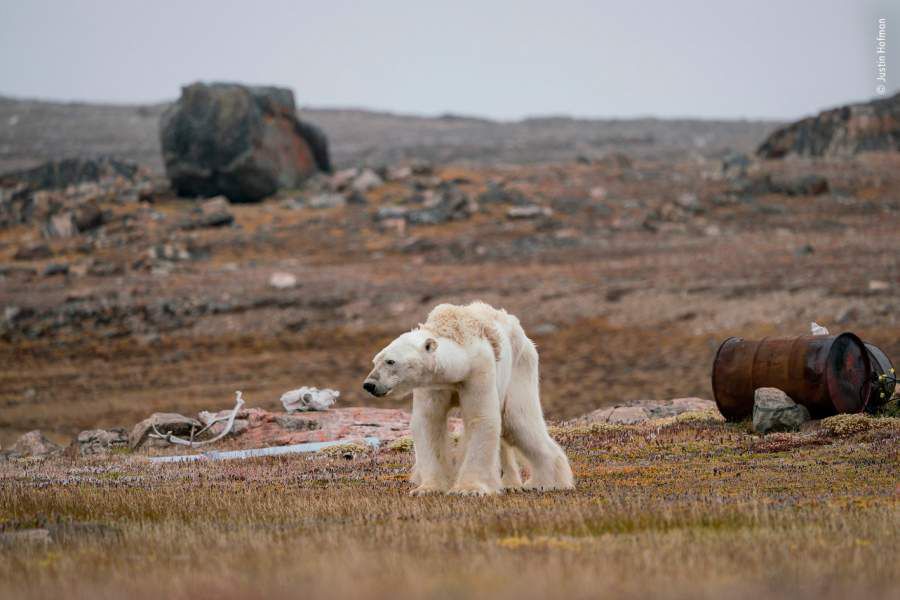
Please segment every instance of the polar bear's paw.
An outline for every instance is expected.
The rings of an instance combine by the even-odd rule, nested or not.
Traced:
[[[564,482],[541,482],[529,480],[525,482],[523,490],[532,491],[548,491],[571,490],[575,489],[574,483]]]
[[[434,485],[424,484],[417,487],[410,491],[410,496],[417,497],[425,496],[442,494],[446,490]]]
[[[478,483],[467,483],[465,484],[457,484],[450,489],[448,493],[452,495],[467,496],[483,496],[492,495],[500,493],[499,489],[490,487],[486,484]]]

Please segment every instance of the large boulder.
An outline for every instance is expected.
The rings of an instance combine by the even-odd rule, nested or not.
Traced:
[[[293,92],[287,89],[272,87],[253,87],[224,83],[195,83],[182,88],[181,98],[164,112],[160,122],[160,136],[166,172],[174,189],[181,195],[207,197],[221,194],[236,202],[256,201],[275,193],[278,189],[296,187],[306,178],[319,170],[331,171],[326,137],[316,127],[297,118]]]
[[[900,92],[891,97],[837,108],[823,112],[813,117],[809,117],[777,130],[766,139],[756,153],[763,158],[781,158],[789,154],[812,156],[848,156],[865,151],[900,151]]]

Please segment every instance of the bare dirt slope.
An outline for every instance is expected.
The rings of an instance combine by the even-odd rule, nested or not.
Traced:
[[[8,228],[0,235],[0,303],[5,309],[0,354],[0,444],[27,430],[39,427],[63,440],[85,428],[131,424],[156,410],[193,412],[230,406],[233,390],[242,389],[251,406],[277,407],[281,392],[304,384],[339,388],[345,404],[373,403],[360,388],[372,355],[393,337],[420,322],[434,303],[482,299],[518,314],[541,351],[544,406],[549,418],[568,418],[617,401],[695,395],[710,398],[709,375],[716,346],[726,337],[805,334],[812,319],[838,330],[853,330],[883,347],[895,360],[900,353],[900,241],[900,155],[867,155],[847,162],[795,161],[756,164],[745,178],[766,189],[748,192],[746,180],[722,178],[718,162],[617,159],[587,164],[437,169],[434,174],[393,178],[366,193],[367,203],[320,209],[308,205],[316,193],[302,189],[258,205],[232,206],[233,226],[184,230],[181,226],[196,203],[159,193],[143,203],[108,203],[109,219],[97,229],[69,238],[42,240],[39,223]],[[422,226],[383,216],[398,210],[417,210],[449,189],[470,199],[477,207],[456,220]],[[816,195],[791,195],[766,188],[765,181],[799,181],[815,173],[826,176],[830,191]],[[507,213],[523,204],[552,210],[527,219],[511,219]],[[268,282],[276,271],[295,275],[297,287],[276,290]],[[48,246],[36,257],[30,254],[35,244]]]

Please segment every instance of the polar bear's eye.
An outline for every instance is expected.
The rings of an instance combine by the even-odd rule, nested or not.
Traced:
[[[389,359],[384,362],[389,366],[393,366],[395,363],[396,362],[392,359]]]

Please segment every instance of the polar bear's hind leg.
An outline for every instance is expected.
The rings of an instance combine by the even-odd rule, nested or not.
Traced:
[[[524,488],[546,490],[574,488],[574,478],[566,455],[557,443],[550,437],[544,420],[540,403],[538,373],[538,360],[537,353],[530,341],[525,338],[527,344],[513,368],[512,376],[506,400],[503,418],[504,431],[509,442],[513,444],[529,464],[530,477],[524,484]]]

